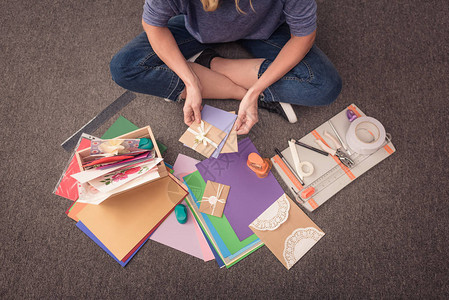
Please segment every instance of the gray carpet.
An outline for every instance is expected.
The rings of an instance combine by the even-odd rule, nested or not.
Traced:
[[[325,237],[288,272],[265,246],[230,269],[219,269],[214,261],[206,263],[155,242],[147,242],[126,268],[122,268],[80,231],[64,213],[71,202],[51,193],[70,155],[59,146],[63,141],[125,91],[111,81],[108,65],[113,54],[141,31],[140,20],[143,1],[22,1],[2,0],[0,4],[1,17],[0,102],[1,153],[0,249],[0,295],[2,299],[19,298],[313,298],[448,298],[448,259],[449,217],[448,200],[449,110],[448,99],[449,7],[446,1],[354,1],[318,1],[319,24],[317,44],[333,61],[344,81],[342,94],[334,104],[323,108],[296,108],[301,120],[298,124],[288,124],[278,116],[260,111],[260,122],[249,135],[262,154],[271,157],[274,147],[285,148],[287,139],[301,137],[353,102],[367,114],[381,120],[392,136],[397,152],[348,186],[310,216],[326,233]],[[177,142],[185,127],[182,121],[182,106],[144,95],[139,96],[120,113],[139,126],[151,125],[158,139],[168,146],[167,161],[172,163],[179,152],[201,158]],[[238,102],[210,100],[205,103],[227,110],[238,108]],[[219,52],[231,57],[241,54],[240,50],[226,45]],[[98,136],[119,116],[115,117],[97,131]]]

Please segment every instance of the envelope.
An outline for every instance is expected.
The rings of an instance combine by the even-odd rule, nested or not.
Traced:
[[[199,211],[203,213],[221,218],[223,213],[223,212],[229,192],[231,186],[224,185],[216,182],[208,181],[202,198],[200,201],[201,203]]]
[[[203,120],[202,120],[200,124],[194,122],[186,131],[179,140],[182,143],[208,158],[209,158],[218,146],[226,136],[226,133]]]
[[[280,197],[258,217],[249,225],[250,229],[262,240],[269,249],[288,270],[326,234],[285,194]]]

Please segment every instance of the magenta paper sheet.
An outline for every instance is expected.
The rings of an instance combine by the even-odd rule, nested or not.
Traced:
[[[209,180],[231,186],[224,212],[229,222],[239,239],[243,240],[253,234],[251,230],[248,226],[263,212],[282,195],[285,193],[271,172],[266,178],[260,178],[247,167],[247,158],[250,153],[254,152],[258,152],[251,140],[247,138],[239,142],[239,152],[233,153],[220,154],[217,159],[211,158],[207,159],[195,165],[205,181]]]

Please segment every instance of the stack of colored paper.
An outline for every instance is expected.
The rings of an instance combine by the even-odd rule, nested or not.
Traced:
[[[184,224],[178,224],[175,215],[171,213],[175,205],[185,198],[187,192],[183,185],[172,176],[168,175],[142,187],[138,187],[126,192],[126,201],[122,201],[120,195],[110,197],[102,203],[98,205],[82,203],[78,200],[67,211],[68,216],[77,221],[77,227],[81,230],[117,261],[120,265],[125,266],[151,235],[151,239],[207,261],[214,258],[211,250],[193,216],[189,212],[188,221]],[[81,171],[75,157],[72,158],[55,191],[58,195],[74,200],[79,199],[77,181],[70,176]],[[121,116],[103,137],[113,138],[117,136],[138,129],[135,125]],[[76,150],[78,151],[90,147],[90,141],[88,137],[83,135]]]
[[[238,144],[239,152],[219,155],[217,159],[210,158],[196,164],[198,170],[184,177],[184,181],[188,187],[190,194],[187,199],[189,205],[209,240],[226,266],[230,267],[263,245],[260,240],[248,227],[250,223],[283,194],[282,189],[272,174],[263,179],[257,177],[246,165],[246,161],[249,154],[258,151],[249,139],[244,139]],[[199,212],[200,203],[206,184],[205,180],[209,180],[231,186],[223,216],[220,218]]]

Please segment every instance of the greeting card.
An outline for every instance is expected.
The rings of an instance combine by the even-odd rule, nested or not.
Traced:
[[[200,124],[194,122],[186,131],[181,137],[179,141],[201,154],[209,158],[221,142],[225,137],[226,133],[206,122],[203,119]]]
[[[223,212],[229,192],[231,186],[224,185],[216,182],[208,181],[202,198],[199,202],[201,203],[199,211],[206,214],[218,217],[222,217]]]

